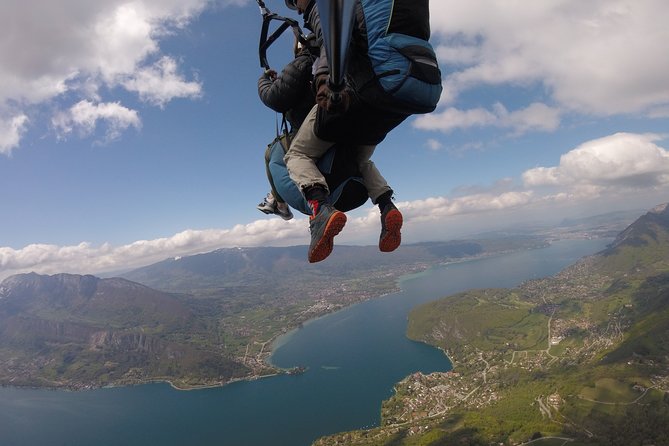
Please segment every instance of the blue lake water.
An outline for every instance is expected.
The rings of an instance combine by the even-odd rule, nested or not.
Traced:
[[[442,352],[426,345],[408,340],[405,336],[407,314],[413,306],[471,288],[515,286],[524,280],[552,275],[579,258],[603,249],[609,240],[569,240],[557,242],[547,248],[520,252],[440,267],[401,279],[401,292],[358,304],[307,323],[304,327],[281,339],[272,358],[273,363],[281,367],[306,366],[308,371],[302,375],[273,377],[251,382],[237,382],[224,387],[191,391],[177,391],[165,383],[77,392],[6,388],[0,388],[0,445],[5,446],[117,446],[178,445],[217,446],[309,446],[318,437],[332,433],[379,425],[381,401],[391,396],[394,384],[412,372],[449,371],[450,363]]]

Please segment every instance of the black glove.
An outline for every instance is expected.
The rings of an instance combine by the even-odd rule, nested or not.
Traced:
[[[265,69],[263,73],[263,74],[266,79],[274,81],[277,77],[277,73],[275,70],[269,69]]]

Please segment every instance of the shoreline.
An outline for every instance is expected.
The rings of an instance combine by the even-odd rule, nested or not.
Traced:
[[[521,248],[517,250],[506,250],[502,252],[486,253],[465,258],[454,259],[433,264],[423,264],[414,271],[401,273],[394,278],[395,286],[392,291],[387,291],[382,293],[319,315],[291,327],[286,327],[286,331],[277,334],[267,342],[269,348],[263,355],[262,363],[268,368],[277,371],[274,373],[232,378],[227,381],[220,381],[208,384],[185,386],[177,385],[174,378],[151,378],[135,382],[113,383],[104,385],[88,383],[74,383],[70,385],[55,386],[25,385],[16,385],[9,383],[2,383],[0,386],[17,388],[21,389],[79,391],[94,390],[105,388],[128,387],[157,383],[167,383],[174,389],[183,391],[200,390],[223,387],[236,382],[257,380],[287,374],[299,366],[286,369],[272,363],[271,359],[276,349],[283,345],[304,325],[364,302],[382,298],[402,291],[403,282],[425,274],[434,269],[446,267],[453,264],[465,263],[528,249],[543,249],[549,247],[555,240],[569,240],[577,238],[547,239],[545,245],[529,248]],[[440,349],[452,364],[452,360],[444,350]]]

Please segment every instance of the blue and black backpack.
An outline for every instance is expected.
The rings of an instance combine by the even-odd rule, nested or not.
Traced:
[[[441,74],[434,49],[428,41],[430,35],[429,14],[429,0],[360,0],[364,15],[367,37],[368,56],[374,73],[374,79],[385,93],[386,98],[385,105],[404,113],[419,114],[432,112],[436,107],[442,91]]]

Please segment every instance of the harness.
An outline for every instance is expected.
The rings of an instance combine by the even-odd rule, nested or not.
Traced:
[[[317,163],[318,168],[324,175],[331,191],[330,197],[333,204],[341,211],[347,211],[362,206],[368,199],[368,194],[356,165],[351,163],[344,155],[351,153],[347,150],[340,150],[343,155],[337,156],[336,146],[328,151]],[[277,192],[290,206],[306,215],[312,215],[312,209],[297,186],[290,177],[285,164],[284,157],[292,136],[288,131],[285,115],[283,115],[280,126],[277,118],[276,127],[277,137],[269,144],[270,157],[268,166]],[[256,0],[259,6],[263,21],[260,35],[259,48],[260,66],[266,70],[271,69],[267,56],[267,49],[290,27],[298,42],[304,45],[308,45],[308,40],[296,20],[284,17],[270,11],[262,0]],[[281,23],[270,35],[270,26],[274,20]]]
[[[267,58],[267,49],[290,27],[293,33],[298,41],[303,44],[306,44],[307,40],[301,28],[296,20],[279,15],[270,11],[262,0],[256,0],[260,9],[263,20],[260,37],[259,46],[259,57],[261,67],[267,70],[271,69]],[[272,21],[277,21],[281,23],[276,30],[269,35],[270,25]]]

